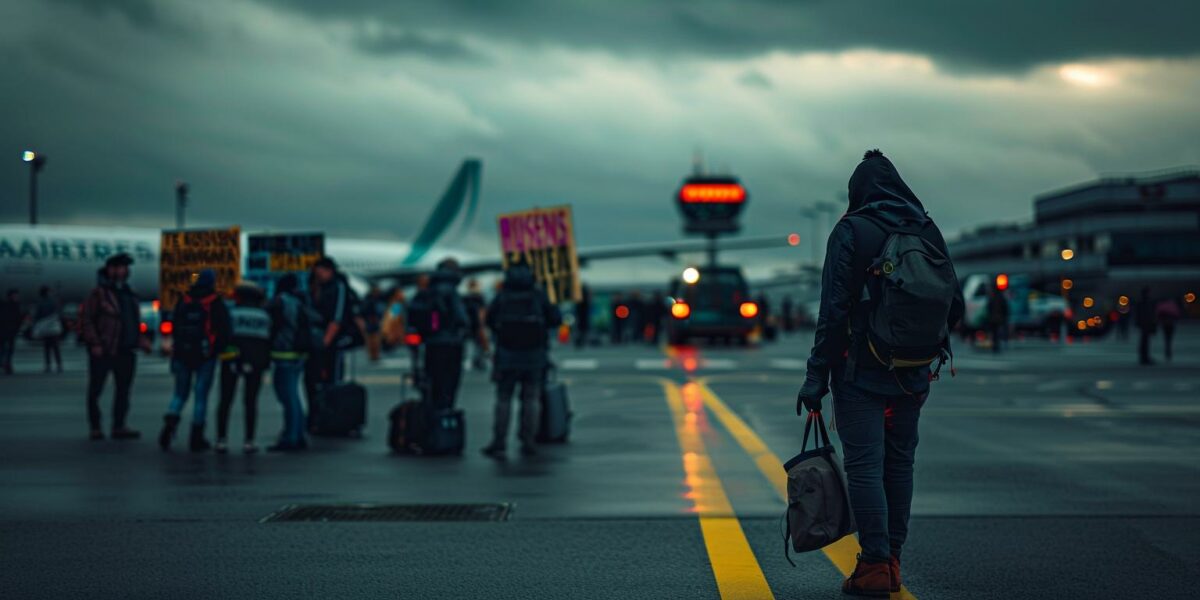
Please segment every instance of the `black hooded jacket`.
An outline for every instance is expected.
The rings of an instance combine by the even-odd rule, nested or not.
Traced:
[[[807,364],[807,380],[819,383],[822,390],[827,388],[831,375],[837,380],[853,380],[857,387],[880,394],[923,393],[928,389],[929,368],[899,369],[893,374],[868,361],[847,361],[852,348],[852,326],[865,309],[858,304],[866,281],[866,268],[882,247],[889,228],[922,229],[924,236],[948,255],[943,237],[926,212],[921,202],[903,180],[892,163],[879,152],[868,152],[849,180],[849,204],[847,212],[838,222],[829,236],[822,276],[820,309],[812,351]],[[952,328],[962,316],[964,305],[960,294],[952,306],[948,325]],[[847,364],[855,365],[852,373]]]
[[[562,318],[558,308],[550,302],[544,291],[536,286],[532,270],[523,265],[515,265],[508,270],[501,290],[492,301],[486,312],[486,324],[496,335],[495,367],[497,372],[521,370],[537,371],[546,367],[549,347],[548,343],[540,348],[529,350],[516,350],[505,347],[499,337],[500,317],[504,312],[505,304],[511,297],[522,296],[528,300],[530,294],[535,295],[534,310],[542,310],[541,318],[546,327],[546,335],[561,324]]]

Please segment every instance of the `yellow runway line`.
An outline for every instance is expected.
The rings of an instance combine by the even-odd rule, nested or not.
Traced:
[[[787,503],[787,476],[781,460],[766,445],[759,436],[714,393],[703,380],[698,380],[696,384],[704,403],[741,446],[746,453],[751,456],[762,473],[771,483],[783,501]],[[854,569],[857,555],[861,548],[853,535],[844,538],[822,550],[826,556],[844,576],[849,575]],[[906,588],[902,587],[901,592],[890,595],[893,600],[917,600]]]
[[[773,595],[704,446],[701,433],[708,426],[699,387],[691,382],[682,388],[670,380],[660,380],[673,419],[681,452],[687,490],[686,496],[692,501],[692,511],[697,514],[710,563],[722,600],[774,600]]]

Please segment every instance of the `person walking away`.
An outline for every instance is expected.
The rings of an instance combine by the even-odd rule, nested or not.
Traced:
[[[1172,362],[1172,347],[1176,324],[1182,316],[1182,312],[1177,300],[1173,298],[1169,298],[1161,301],[1156,305],[1156,317],[1160,326],[1162,327],[1164,344],[1164,354],[1166,362]]]
[[[654,346],[658,346],[661,336],[664,320],[666,313],[665,298],[662,292],[656,290],[646,302],[643,312],[647,333],[646,340],[649,345]]]
[[[293,274],[286,274],[276,282],[276,294],[267,307],[271,320],[271,362],[273,366],[272,383],[277,399],[283,407],[284,417],[284,427],[276,443],[267,449],[272,452],[291,452],[307,448],[304,410],[300,395],[300,380],[305,368],[306,353],[316,344],[308,318],[309,313],[304,305],[305,300],[298,288],[298,278]]]
[[[239,379],[244,381],[243,399],[244,413],[244,436],[243,453],[251,454],[258,451],[255,438],[258,408],[258,397],[264,373],[270,364],[271,349],[272,320],[264,307],[264,292],[257,286],[249,282],[239,285],[235,291],[235,306],[229,310],[231,340],[220,356],[220,395],[217,414],[217,439],[214,451],[223,454],[228,451],[227,435],[230,415],[236,394]]]
[[[387,305],[382,292],[377,286],[372,285],[362,303],[362,317],[364,321],[366,344],[368,357],[371,362],[376,362],[381,358],[382,342],[382,323],[387,309]]]
[[[24,320],[24,313],[20,304],[20,296],[17,289],[8,289],[5,298],[0,304],[0,366],[6,374],[13,374],[12,361],[17,338]]]
[[[790,295],[785,295],[781,302],[781,314],[782,326],[785,333],[790,333],[795,330],[794,311],[794,303]]]
[[[590,287],[584,284],[581,288],[581,300],[574,305],[574,310],[575,344],[576,348],[583,348],[588,342],[591,326],[592,295]]]
[[[174,391],[157,441],[163,451],[169,451],[181,418],[181,413],[191,393],[194,397],[192,420],[188,446],[191,452],[204,452],[212,447],[205,437],[208,397],[213,381],[220,350],[229,344],[231,331],[229,310],[215,290],[216,276],[212,269],[204,269],[197,276],[190,289],[178,302],[171,313],[173,325],[171,371],[174,377]]]
[[[497,385],[492,442],[482,450],[488,457],[501,458],[505,457],[513,397],[517,384],[521,386],[521,409],[518,434],[523,456],[535,455],[535,437],[538,429],[542,386],[548,364],[549,334],[561,324],[561,315],[557,307],[550,302],[544,291],[535,285],[533,273],[527,265],[519,264],[509,268],[501,291],[493,300],[486,311],[488,328],[493,331],[496,344],[493,379]]]
[[[39,300],[36,306],[33,319],[33,337],[43,343],[44,373],[52,372],[51,361],[53,357],[57,372],[62,373],[62,361],[60,349],[60,342],[63,332],[63,328],[60,303],[53,296],[48,286],[42,286],[39,291]]]
[[[471,365],[474,370],[485,370],[487,366],[487,357],[489,352],[487,336],[484,325],[484,315],[486,304],[479,282],[473,278],[467,281],[467,292],[463,297],[463,303],[469,320],[469,339],[473,347]]]
[[[993,353],[1000,353],[1002,344],[1007,342],[1010,310],[1008,301],[1004,292],[998,288],[993,287],[990,291],[986,307],[987,319],[992,339],[992,347]]]
[[[1155,364],[1151,357],[1150,348],[1151,339],[1156,332],[1157,322],[1157,316],[1149,287],[1144,287],[1141,292],[1140,300],[1135,307],[1136,322],[1140,332],[1139,347],[1139,364],[1146,366]]]
[[[115,440],[139,439],[141,433],[126,426],[130,406],[130,395],[136,367],[136,353],[139,349],[148,352],[150,348],[149,340],[140,332],[140,316],[138,299],[127,283],[133,259],[127,254],[119,253],[107,259],[104,267],[98,270],[98,285],[93,288],[80,307],[80,337],[89,354],[88,379],[86,395],[91,440],[103,440],[99,399],[109,373],[114,377],[114,393],[111,437]]]
[[[900,589],[900,555],[907,536],[913,485],[913,468],[920,411],[928,395],[929,381],[938,375],[929,365],[939,366],[949,352],[949,332],[962,316],[964,305],[942,235],[889,159],[876,149],[867,152],[849,180],[849,210],[830,233],[822,276],[820,308],[805,382],[798,393],[796,411],[821,411],[821,401],[832,385],[835,418],[844,453],[844,467],[861,550],[856,567],[843,584],[844,593],[883,597]],[[921,285],[901,298],[888,274],[910,281],[916,276]],[[917,335],[896,338],[891,327],[878,328],[872,325],[904,324],[899,330]],[[905,250],[903,263],[894,258]]]
[[[428,288],[419,292],[410,305],[410,327],[414,327],[420,333],[424,350],[424,369],[430,392],[430,400],[434,409],[441,410],[453,408],[462,373],[464,346],[469,326],[469,318],[457,288],[461,280],[457,260],[445,259],[438,264],[436,271],[432,274]]]

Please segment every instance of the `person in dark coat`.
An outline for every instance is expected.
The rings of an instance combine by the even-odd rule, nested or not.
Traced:
[[[500,459],[505,455],[512,400],[517,384],[521,385],[521,414],[519,432],[522,454],[528,456],[536,453],[534,440],[539,422],[541,390],[548,364],[549,334],[561,324],[561,316],[557,307],[550,302],[545,292],[536,286],[532,270],[525,264],[516,264],[508,269],[503,286],[486,311],[486,322],[496,342],[493,376],[497,389],[492,442],[482,451],[489,456]]]
[[[666,301],[662,292],[656,291],[651,296],[646,302],[643,311],[643,316],[647,330],[647,336],[646,341],[653,346],[657,346],[660,340],[664,323],[663,322],[666,315]]]
[[[1003,342],[1007,342],[1010,310],[1008,301],[1004,292],[998,288],[991,288],[986,307],[986,313],[987,323],[992,335],[993,353],[999,353]]]
[[[271,361],[273,365],[272,383],[277,399],[283,407],[284,425],[277,442],[267,449],[272,452],[292,452],[306,449],[304,408],[300,397],[300,380],[304,370],[307,353],[316,345],[317,341],[309,322],[305,295],[299,290],[298,277],[290,273],[280,278],[276,285],[276,295],[268,305],[267,310],[271,317]]]
[[[1143,287],[1139,301],[1135,307],[1136,323],[1140,331],[1139,348],[1139,363],[1144,366],[1149,366],[1155,364],[1152,358],[1150,349],[1151,339],[1156,332],[1158,322],[1155,305],[1151,297],[1150,287]]]
[[[12,374],[12,359],[17,338],[24,320],[24,312],[20,304],[20,297],[17,289],[9,289],[4,299],[0,304],[0,366],[6,374]]]
[[[913,486],[913,471],[919,413],[929,391],[930,367],[888,369],[864,350],[865,319],[871,307],[859,302],[866,282],[866,266],[881,250],[889,228],[919,228],[921,237],[946,254],[946,242],[914,193],[901,178],[894,165],[877,150],[867,151],[848,182],[848,214],[840,219],[829,236],[822,277],[820,309],[806,379],[797,396],[797,413],[821,410],[821,399],[832,387],[836,424],[843,448],[847,486],[862,548],[855,570],[843,583],[843,592],[887,596],[889,590],[900,587],[900,552],[906,539]],[[954,298],[947,325],[951,331],[963,314],[961,291]]]
[[[453,409],[463,370],[464,346],[469,332],[470,320],[462,299],[457,290],[461,280],[458,264],[454,259],[446,259],[440,262],[435,272],[431,276],[428,288],[417,293],[409,307],[410,324],[421,336],[421,346],[424,353],[424,372],[429,385],[430,400],[435,409]]]
[[[87,401],[91,440],[103,440],[99,399],[109,373],[113,375],[115,386],[111,438],[118,440],[138,439],[141,433],[128,427],[126,421],[130,407],[130,396],[136,365],[136,351],[149,351],[150,343],[140,330],[140,314],[138,298],[127,283],[133,259],[127,254],[121,253],[108,258],[97,274],[97,285],[80,306],[80,337],[89,354]]]

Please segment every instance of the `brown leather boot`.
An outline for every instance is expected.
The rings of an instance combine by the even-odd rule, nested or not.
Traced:
[[[864,562],[860,554],[855,569],[845,581],[842,587],[843,593],[850,595],[870,597],[888,598],[892,589],[892,577],[889,562]]]
[[[894,555],[890,556],[889,563],[891,578],[891,592],[896,593],[900,591],[902,585],[899,559]]]

